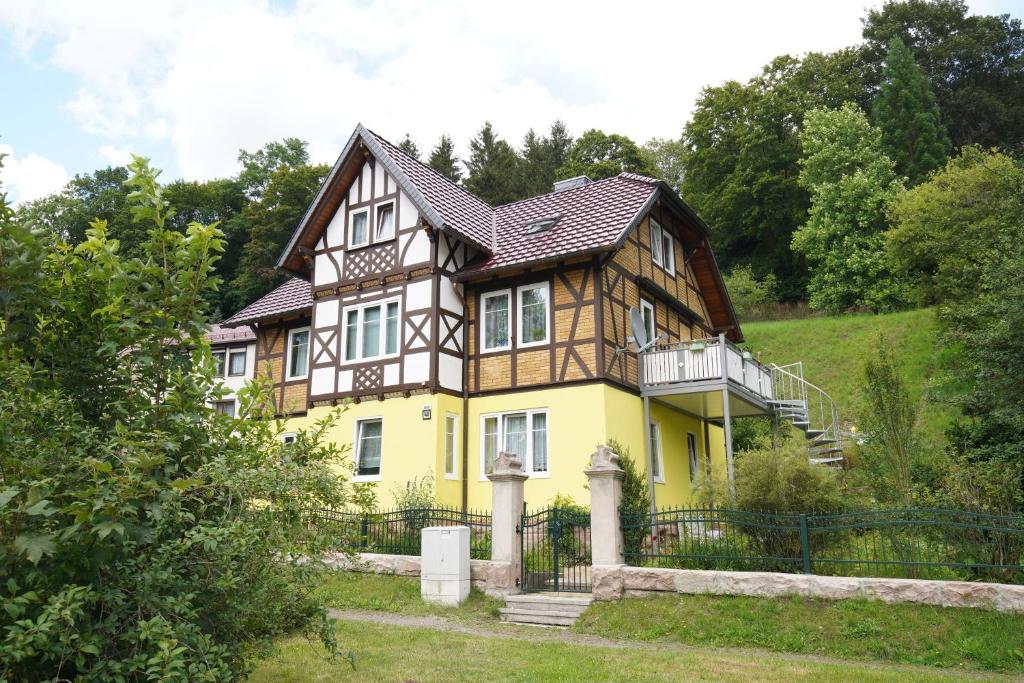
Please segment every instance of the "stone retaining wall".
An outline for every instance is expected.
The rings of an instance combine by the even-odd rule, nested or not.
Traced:
[[[324,558],[325,564],[335,569],[371,573],[415,577],[421,576],[421,557],[415,556],[363,553],[350,557],[340,553],[330,554]],[[500,597],[518,591],[513,573],[513,566],[509,563],[472,559],[470,563],[472,586],[492,596]]]
[[[1024,586],[988,583],[902,579],[840,577],[762,572],[691,570],[631,567],[624,565],[595,565],[591,571],[594,599],[609,600],[626,596],[647,595],[662,592],[692,594],[742,595],[758,597],[802,596],[829,599],[863,598],[880,600],[888,603],[907,602],[952,607],[976,607],[1008,612],[1024,613]]]

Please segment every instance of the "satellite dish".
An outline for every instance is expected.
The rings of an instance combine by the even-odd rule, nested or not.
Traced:
[[[629,309],[629,315],[631,327],[631,332],[638,349],[642,349],[648,346],[653,341],[648,338],[648,334],[641,311],[636,306]]]

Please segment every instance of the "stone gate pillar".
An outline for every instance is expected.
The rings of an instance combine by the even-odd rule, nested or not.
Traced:
[[[592,561],[591,576],[593,596],[597,599],[612,599],[622,596],[621,568],[624,563],[624,541],[621,526],[619,508],[622,498],[622,486],[625,474],[618,464],[620,458],[610,447],[602,445],[591,455],[590,466],[584,471],[588,478],[591,501],[591,551]]]
[[[529,476],[522,471],[522,462],[513,454],[502,452],[496,455],[493,471],[486,476],[492,483],[492,515],[491,561],[508,564],[507,588],[512,589],[515,585],[515,579],[520,576],[521,555],[519,538],[517,528],[520,522],[524,503],[524,482]]]

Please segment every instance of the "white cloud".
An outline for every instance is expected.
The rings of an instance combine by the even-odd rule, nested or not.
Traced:
[[[100,157],[108,164],[112,166],[125,166],[132,161],[130,150],[121,148],[111,145],[101,145],[97,151]]]
[[[395,140],[409,131],[425,152],[446,132],[462,146],[487,118],[511,141],[517,144],[530,126],[542,128],[561,117],[576,135],[591,127],[624,133],[638,140],[678,135],[702,87],[732,78],[745,81],[776,54],[835,49],[858,41],[865,0],[654,4],[610,5],[529,0],[506,5],[457,0],[415,5],[388,0],[365,2],[302,0],[287,9],[263,0],[231,0],[216,3],[194,0],[158,3],[79,2],[0,2],[0,25],[9,25],[21,50],[44,51],[50,63],[76,77],[78,89],[66,105],[83,130],[118,140],[119,145],[166,139],[172,141],[181,175],[192,178],[234,173],[238,148],[255,149],[269,140],[291,135],[307,139],[314,159],[332,162],[358,120]]]
[[[3,167],[0,171],[0,183],[8,194],[9,201],[15,205],[36,199],[59,190],[69,181],[69,175],[64,166],[32,152],[21,158],[16,156],[12,147],[8,145],[0,145],[0,154],[8,155],[3,159]]]

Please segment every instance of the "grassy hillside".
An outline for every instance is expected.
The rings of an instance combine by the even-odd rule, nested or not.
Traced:
[[[864,314],[777,321],[743,323],[746,344],[763,362],[784,364],[803,360],[805,378],[821,387],[831,395],[837,403],[844,422],[856,423],[863,364],[866,357],[875,350],[879,333],[883,333],[893,346],[895,354],[914,397],[921,402],[921,435],[927,447],[940,447],[944,443],[943,432],[955,413],[949,408],[929,400],[928,383],[938,363],[938,333],[933,311],[928,309],[881,315]]]

